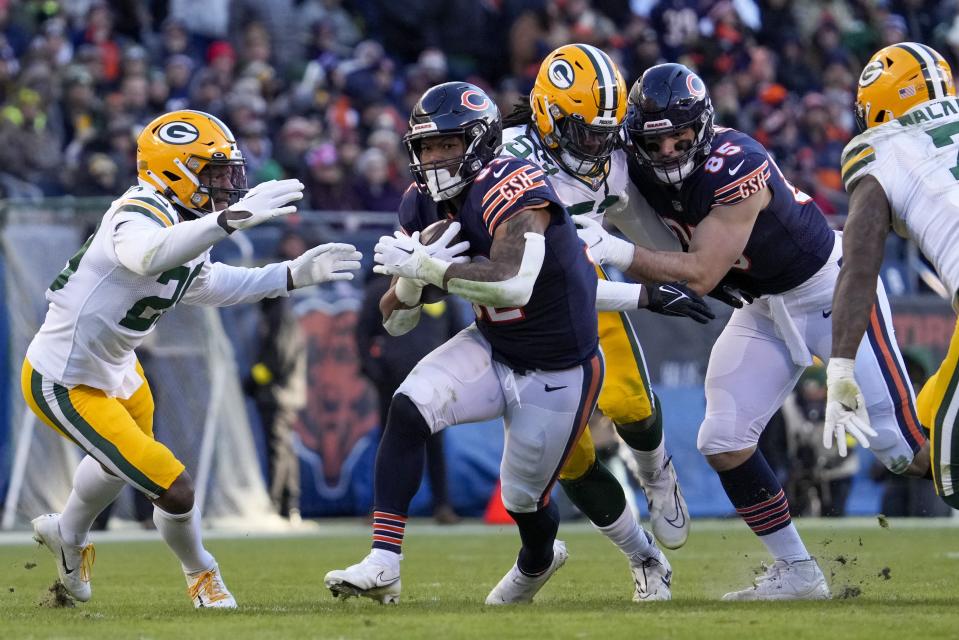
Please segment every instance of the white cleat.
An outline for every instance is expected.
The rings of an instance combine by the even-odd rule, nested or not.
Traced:
[[[663,552],[653,544],[652,548],[655,553],[647,557],[637,557],[629,559],[635,586],[635,591],[633,597],[634,602],[666,601],[671,599],[671,586],[672,572],[670,563]]]
[[[83,603],[91,599],[92,592],[90,582],[95,555],[94,545],[90,543],[83,545],[72,545],[65,542],[60,534],[59,527],[60,513],[42,515],[32,520],[33,529],[35,533],[34,538],[38,543],[47,547],[54,557],[60,581],[73,598]]]
[[[324,579],[324,584],[331,591],[333,596],[347,598],[360,596],[372,599],[383,604],[398,604],[401,591],[401,583],[399,570],[377,561],[371,553],[359,563],[350,566],[342,570],[334,570],[327,573]]]
[[[728,601],[788,600],[816,600],[831,599],[831,594],[823,574],[815,559],[811,558],[807,560],[790,562],[779,560],[767,567],[766,572],[754,581],[754,586],[746,589],[725,594],[721,600]]]
[[[528,576],[520,571],[515,563],[509,571],[493,589],[485,600],[485,605],[503,605],[525,603],[530,603],[538,592],[558,569],[563,566],[568,558],[568,554],[565,543],[556,539],[553,544],[554,558],[548,569],[538,576]]]
[[[190,574],[185,574],[189,595],[196,609],[215,608],[236,609],[237,604],[234,598],[225,585],[219,570],[218,566],[215,562],[211,569]]]
[[[679,485],[675,470],[671,457],[667,457],[659,477],[652,481],[644,481],[640,477],[640,482],[646,495],[650,514],[652,532],[659,544],[668,549],[677,549],[683,546],[689,537],[690,519],[686,503]]]

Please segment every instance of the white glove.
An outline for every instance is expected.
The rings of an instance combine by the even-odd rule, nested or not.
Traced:
[[[854,360],[847,358],[830,358],[827,368],[827,399],[823,438],[823,446],[828,449],[832,447],[833,438],[835,438],[839,454],[844,458],[847,454],[846,434],[852,435],[863,448],[869,448],[869,438],[879,435],[870,425],[864,398],[854,377]]]
[[[602,224],[585,215],[575,215],[570,217],[578,227],[577,232],[580,238],[586,245],[594,261],[600,264],[610,264],[621,271],[625,271],[632,265],[634,253],[634,244],[616,237],[606,231]]]
[[[469,249],[470,245],[468,241],[463,241],[451,246],[448,245],[460,231],[461,227],[460,222],[454,221],[447,228],[441,236],[429,245],[424,245],[428,254],[434,258],[455,264],[466,263],[470,261],[469,257],[461,254]]]
[[[243,198],[220,213],[218,217],[218,224],[229,233],[238,230],[250,228],[278,217],[294,213],[297,208],[290,204],[303,198],[304,185],[296,179],[272,180],[259,184],[249,191]]]
[[[453,262],[432,256],[429,249],[440,244],[439,242],[429,245],[423,245],[419,240],[420,233],[416,231],[410,237],[398,230],[393,236],[382,236],[374,248],[374,260],[377,264],[373,267],[374,272],[419,280],[442,288],[445,272]],[[452,249],[439,245],[436,250],[443,255],[462,244],[458,243]],[[452,259],[458,262],[467,262],[468,258],[463,256]],[[439,239],[445,238],[446,234]]]
[[[360,270],[362,255],[353,245],[341,243],[327,243],[308,250],[298,257],[287,263],[294,289],[330,281],[351,280],[355,277],[353,271]]]

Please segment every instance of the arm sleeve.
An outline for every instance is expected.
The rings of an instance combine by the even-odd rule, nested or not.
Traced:
[[[275,263],[259,268],[247,268],[230,266],[222,263],[205,263],[201,271],[188,290],[182,300],[185,304],[211,306],[229,306],[234,304],[257,301],[264,298],[288,295],[287,284],[287,263]]]
[[[200,256],[214,244],[228,235],[217,223],[216,216],[212,215],[167,226],[136,213],[119,212],[114,218],[113,243],[118,261],[126,268],[140,275],[156,275],[190,261]]]

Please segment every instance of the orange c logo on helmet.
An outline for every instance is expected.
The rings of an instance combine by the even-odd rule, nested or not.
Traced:
[[[706,89],[704,83],[698,75],[692,73],[687,76],[686,84],[689,91],[695,98],[700,98],[706,95]]]
[[[490,102],[487,96],[482,92],[474,90],[466,90],[461,97],[461,102],[463,106],[475,111],[484,111],[490,107]]]

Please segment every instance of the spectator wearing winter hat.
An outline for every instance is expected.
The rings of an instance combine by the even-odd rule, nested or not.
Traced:
[[[309,202],[310,208],[318,210],[357,210],[361,209],[359,201],[354,192],[345,182],[345,173],[340,164],[336,148],[331,142],[324,142],[309,151],[306,155],[306,163],[308,170],[306,178],[306,196]]]
[[[369,148],[360,155],[355,164],[355,175],[353,189],[359,209],[367,211],[397,211],[404,191],[390,180],[388,160],[383,152],[375,148]]]

